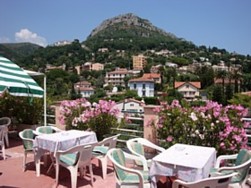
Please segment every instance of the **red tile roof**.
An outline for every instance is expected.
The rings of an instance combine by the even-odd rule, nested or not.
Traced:
[[[129,80],[129,82],[154,82],[154,80],[152,79],[150,79],[142,77],[141,78],[137,78]]]
[[[160,78],[160,74],[156,73],[144,73],[143,75],[143,79],[144,78],[152,79],[151,78],[155,79],[159,78],[158,79]]]
[[[197,88],[201,88],[201,83],[199,82],[175,82],[175,88],[179,88],[180,87],[186,83],[187,83]]]

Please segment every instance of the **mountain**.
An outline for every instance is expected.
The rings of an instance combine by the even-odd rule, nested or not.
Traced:
[[[0,43],[0,55],[1,55],[14,61],[16,59],[18,59],[22,57],[28,56],[34,53],[37,49],[42,48],[41,46],[31,43]]]
[[[108,19],[104,21],[97,27],[92,31],[89,37],[92,37],[106,29],[110,30],[112,29],[108,27],[112,27],[115,29],[119,29],[117,30],[124,29],[129,30],[133,28],[139,31],[138,33],[136,32],[133,34],[140,35],[143,37],[148,37],[152,36],[154,32],[157,32],[159,34],[173,38],[175,38],[177,37],[173,34],[166,32],[163,30],[155,26],[149,21],[145,19],[143,19],[131,13],[129,13],[127,14],[121,15]]]
[[[120,50],[124,50],[143,51],[148,49],[165,48],[169,47],[171,50],[175,48],[172,44],[181,43],[185,41],[180,39],[173,34],[165,31],[155,26],[149,21],[145,19],[139,17],[131,13],[121,15],[108,19],[104,21],[91,32],[84,43],[88,47],[96,52],[100,48],[108,47],[111,49]]]

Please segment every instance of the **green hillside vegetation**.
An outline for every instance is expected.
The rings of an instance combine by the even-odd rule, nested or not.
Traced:
[[[0,44],[0,55],[1,55],[10,59],[14,61],[18,61],[19,60],[23,57],[25,57],[33,54],[37,49],[41,49],[42,47],[38,45],[30,43],[4,43]]]

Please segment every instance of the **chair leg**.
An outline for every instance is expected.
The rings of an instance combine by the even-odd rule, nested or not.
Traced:
[[[56,185],[58,185],[59,177],[59,165],[60,164],[56,163],[56,168],[55,166],[56,170]]]
[[[86,174],[86,168],[84,167],[80,167],[79,170],[80,170],[80,174],[81,178],[85,176]]]
[[[24,151],[23,164],[23,172],[24,172],[26,168],[26,163],[27,153],[28,152]]]
[[[6,157],[5,150],[5,146],[3,142],[2,147],[2,152],[3,158],[5,161]]]
[[[91,181],[91,185],[93,188],[93,174],[92,163],[89,164],[89,169]]]
[[[77,186],[77,182],[78,168],[72,168],[74,169],[70,169],[71,179],[71,186],[72,188],[76,188]]]
[[[106,179],[107,171],[107,156],[103,157],[105,158],[100,159],[102,167],[102,171],[103,179]]]
[[[4,137],[5,137],[6,146],[9,147],[9,143],[8,132],[6,132]]]

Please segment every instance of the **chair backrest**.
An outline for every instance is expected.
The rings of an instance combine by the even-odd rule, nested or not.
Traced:
[[[109,149],[114,148],[116,147],[117,139],[120,135],[121,134],[119,134],[105,138],[100,142],[99,143],[98,145],[101,145],[109,147]]]
[[[92,153],[93,145],[77,145],[79,146],[75,146],[69,149],[64,151],[60,151],[56,153],[56,154],[59,161],[59,156],[63,154],[65,156],[67,156],[68,155],[68,159],[72,165],[77,166],[82,164],[80,163],[85,163],[91,161],[92,155]],[[65,157],[63,158],[67,158],[67,157]]]
[[[51,128],[53,127],[47,126],[39,126],[41,127],[37,127],[36,130],[37,132],[47,134],[51,134],[55,131]]]
[[[24,149],[28,150],[32,150],[33,148],[33,140],[35,136],[32,129],[26,129],[24,130],[20,132],[19,131],[19,135],[23,142]]]
[[[83,146],[83,147],[80,157],[79,161],[79,165],[84,164],[87,162],[91,161],[92,159],[92,151],[95,144],[90,144],[92,145],[87,145]]]
[[[231,178],[237,173],[232,173],[230,174],[213,177],[203,179],[198,181],[192,182],[185,182],[181,180],[175,180],[173,183],[172,188],[207,188],[227,188],[231,181]]]
[[[0,120],[0,126],[4,126],[2,125],[6,126],[9,126],[11,123],[11,119],[8,117],[1,117]]]
[[[251,155],[251,153],[246,149],[241,149],[238,154],[235,162],[235,166],[237,166],[241,165],[250,160],[251,160]],[[246,177],[249,171],[250,165],[251,165],[251,161],[250,162],[250,163],[246,165],[242,168],[238,170],[237,169],[238,175],[238,181],[243,181]]]
[[[145,155],[144,146],[158,151],[161,152],[163,152],[165,149],[151,142],[144,138],[135,138],[128,140],[126,143],[128,148],[130,152],[136,155],[137,155],[137,154],[145,157]]]
[[[126,161],[125,156],[122,150],[118,148],[114,148],[110,150],[109,150],[107,154],[108,157],[111,161],[113,163],[116,174],[116,176],[118,179],[118,180],[122,181],[126,178],[127,174],[128,173],[123,170],[124,169],[119,168],[119,166],[121,166],[125,167],[126,165]]]

